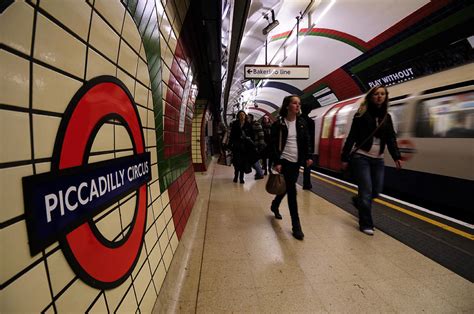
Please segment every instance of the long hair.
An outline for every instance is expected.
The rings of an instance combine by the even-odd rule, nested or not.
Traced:
[[[279,114],[280,116],[286,118],[288,114],[288,107],[290,103],[292,98],[294,97],[301,98],[297,95],[291,95],[284,97],[281,108],[280,107]]]
[[[363,101],[359,107],[358,112],[357,110],[356,116],[361,116],[367,111],[372,112],[370,113],[374,114],[379,117],[383,117],[387,113],[388,107],[388,91],[385,85],[378,85],[373,87],[369,90],[365,96]],[[383,88],[386,94],[386,97],[384,102],[379,109],[372,101],[372,97],[373,95],[379,88]]]

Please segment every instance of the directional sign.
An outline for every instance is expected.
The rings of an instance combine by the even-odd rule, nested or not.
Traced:
[[[244,75],[245,79],[309,79],[309,65],[303,66],[278,66],[256,65],[245,65],[244,70]]]

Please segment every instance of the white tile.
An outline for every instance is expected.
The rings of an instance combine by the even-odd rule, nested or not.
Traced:
[[[0,230],[0,236],[2,255],[2,271],[0,274],[2,284],[26,268],[41,257],[41,253],[31,257],[29,249],[26,227],[26,222],[23,220]],[[8,254],[4,253],[8,251]]]
[[[2,204],[2,209],[0,212],[0,221],[4,222],[10,219],[18,216],[24,214],[23,192],[22,183],[22,178],[33,174],[33,167],[30,165],[0,169],[0,197]]]
[[[147,289],[140,305],[140,311],[143,313],[152,313],[153,307],[155,303],[157,296],[153,284],[150,284]]]
[[[160,31],[160,32],[162,35],[165,42],[168,42],[169,37],[172,30],[170,23],[166,14],[164,14],[162,20],[161,24],[159,25]]]
[[[39,312],[52,302],[44,264],[40,263],[2,290],[0,297],[0,303],[2,307],[2,313],[35,313]]]
[[[116,66],[106,59],[97,53],[93,49],[89,49],[88,52],[87,70],[87,74],[86,79],[89,80],[95,77],[103,75],[107,75],[116,76]]]
[[[84,1],[75,1],[53,0],[49,0],[47,1],[41,1],[40,6],[66,26],[66,27],[70,29],[84,40],[87,40],[91,15],[91,6]],[[71,14],[72,11],[75,14]]]
[[[110,213],[107,212],[112,208],[118,205],[114,204],[100,214],[96,216],[101,217],[106,213],[109,213],[100,220],[95,222],[96,227],[100,232],[107,240],[112,241],[120,235],[122,230],[121,226],[120,215],[118,209],[116,209]],[[122,237],[118,237],[118,239],[122,239]]]
[[[150,284],[151,280],[151,275],[149,267],[147,262],[145,262],[145,263],[135,278],[134,281],[135,290],[138,300],[141,300],[145,293],[147,286]],[[143,248],[142,252],[146,251]]]
[[[97,314],[103,313],[107,313],[108,311],[106,302],[103,295],[99,297],[99,298],[88,312],[89,313],[99,313]]]
[[[177,43],[177,38],[176,34],[172,31],[171,30],[170,36],[168,41],[168,45],[169,47],[172,52],[173,56],[176,49]]]
[[[130,14],[127,11],[125,18],[124,25],[122,33],[122,37],[124,38],[126,42],[132,46],[134,50],[138,52],[140,48],[142,41],[137,27]]]
[[[59,313],[72,312],[70,311],[80,312],[84,313],[100,292],[101,291],[87,285],[87,284],[80,280],[76,280],[58,299],[55,303],[56,304],[56,308]]]
[[[0,103],[28,108],[29,104],[29,61],[13,54],[9,53],[4,50],[0,50]]]
[[[117,69],[117,78],[124,83],[126,87],[132,96],[134,94],[135,86],[135,80],[130,76],[126,73],[119,69]]]
[[[24,53],[28,55],[30,54],[33,24],[33,7],[22,1],[17,1],[12,4],[2,13],[0,21],[0,41],[6,45]],[[3,61],[2,66],[3,68]]]
[[[136,197],[133,197],[125,203],[122,203],[120,207],[120,212],[122,223],[124,227],[131,223],[133,219],[135,212],[135,210],[137,199]]]
[[[140,57],[144,60],[148,60],[146,54],[146,52],[144,48],[143,43],[140,48],[139,53]]]
[[[153,280],[157,289],[157,290],[161,290],[162,284],[163,286],[164,279],[166,275],[166,269],[165,269],[163,261],[162,260],[158,266],[158,267],[153,276]]]
[[[92,163],[109,160],[114,159],[115,157],[113,153],[109,153],[111,154],[107,154],[93,155],[89,156],[88,161],[89,164]]]
[[[33,128],[34,134],[33,134],[35,149],[35,158],[48,158],[52,156],[56,137],[61,119],[56,117],[33,114]]]
[[[148,96],[149,91],[146,87],[141,84],[137,82],[135,90],[135,93],[134,98],[135,102],[145,107],[147,106]],[[146,121],[147,120],[142,120],[142,123],[145,123]]]
[[[115,129],[115,148],[118,149],[131,149],[133,146],[129,135],[125,128],[121,126],[116,126]]]
[[[80,78],[84,78],[84,70],[86,49],[85,45],[68,33],[42,15],[38,14],[36,31],[34,55],[35,58],[44,61],[44,62],[74,75]]]
[[[157,242],[152,246],[148,246],[148,249],[152,251],[149,252],[148,260],[150,264],[150,269],[151,267],[152,272],[154,272],[158,266],[158,264],[162,256],[161,249],[160,251],[160,246],[158,242]]]
[[[114,150],[114,130],[115,126],[113,124],[107,123],[101,126],[95,137],[91,148],[91,152],[110,151]]]
[[[57,72],[36,64],[33,67],[33,108],[60,113],[64,113],[67,107],[75,94],[83,84],[81,82],[63,75]]]
[[[151,146],[156,146],[156,131],[154,130],[147,129],[146,132],[146,146],[150,147]],[[153,163],[157,160],[155,158],[154,162],[152,159],[152,163]],[[154,128],[154,125],[153,126]],[[153,158],[153,155],[152,156]]]
[[[119,34],[121,32],[125,11],[124,5],[118,0],[95,0],[94,4],[94,8],[98,10],[101,14],[112,26]]]
[[[104,22],[100,16],[95,13],[94,12],[92,20],[92,26],[90,36],[90,44],[104,54],[113,62],[117,62],[117,56],[119,44],[119,38],[117,34]]]
[[[129,289],[127,292],[125,297],[121,304],[115,309],[114,308],[114,313],[125,313],[129,314],[130,313],[134,313],[137,311],[138,305],[133,289]]]
[[[127,290],[131,285],[132,284],[131,277],[128,277],[121,285],[115,288],[107,290],[105,290],[105,293],[109,307],[109,311],[112,312],[117,308],[118,304],[121,300],[127,291]]]
[[[36,174],[39,174],[49,172],[51,171],[51,163],[49,162],[44,162],[42,163],[38,163],[35,165],[36,169]]]
[[[154,218],[153,212],[151,207],[147,207],[147,223],[146,230],[148,230],[145,235],[145,242],[149,250],[157,243],[158,239],[158,237],[155,226],[151,226],[154,224]]]
[[[70,283],[76,276],[64,256],[61,250],[58,250],[54,253],[48,257],[47,261],[50,272],[51,286],[52,286],[53,294],[56,295]]]
[[[147,64],[140,58],[139,61],[138,66],[137,79],[141,82],[146,86],[150,86],[150,84],[149,73]]]
[[[128,45],[124,44],[120,46],[120,47],[118,63],[121,67],[133,77],[135,77],[137,72],[138,61],[139,57],[138,56]]]
[[[1,148],[0,153],[0,162],[9,162],[21,160],[31,160],[31,147],[29,129],[30,131],[28,113],[8,111],[3,109],[0,113],[0,134],[4,135],[8,133],[8,136],[1,136],[0,145]]]

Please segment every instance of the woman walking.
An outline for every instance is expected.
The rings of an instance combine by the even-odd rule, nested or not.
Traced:
[[[229,145],[232,151],[232,162],[234,166],[234,175],[233,182],[235,182],[239,179],[242,184],[244,183],[244,174],[247,169],[248,174],[251,172],[252,158],[252,153],[249,147],[249,143],[248,138],[252,139],[254,137],[252,127],[247,120],[247,114],[242,110],[237,113],[237,118],[231,125],[231,130],[229,140]]]
[[[358,188],[358,193],[357,197],[353,197],[353,202],[359,213],[359,230],[368,235],[374,235],[374,226],[372,216],[372,199],[378,196],[383,187],[384,173],[384,152],[385,146],[387,146],[397,168],[401,168],[401,158],[391,117],[387,112],[388,106],[388,92],[385,86],[376,86],[369,90],[353,119],[350,131],[343,148],[341,157],[343,170],[347,168],[349,162],[352,169]]]
[[[274,169],[278,172],[283,174],[286,182],[286,193],[275,197],[271,205],[271,210],[274,214],[276,219],[283,219],[279,211],[279,206],[285,194],[287,194],[288,198],[288,203],[292,224],[293,236],[299,240],[303,240],[304,234],[302,230],[298,212],[296,186],[300,166],[305,165],[308,167],[312,164],[312,160],[308,150],[310,138],[305,120],[300,115],[300,97],[291,95],[284,98],[279,112],[280,118],[272,124],[271,133],[271,152],[274,163]]]

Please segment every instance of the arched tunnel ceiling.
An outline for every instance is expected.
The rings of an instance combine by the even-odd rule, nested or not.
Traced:
[[[279,82],[304,92],[314,88],[314,84],[320,82],[324,78],[380,43],[375,40],[405,18],[413,15],[429,4],[429,0],[377,1],[367,0],[361,1],[345,0],[252,0],[248,11],[248,15],[233,75],[226,78],[231,81],[227,99],[223,99],[225,111],[224,118],[228,121],[232,119],[232,115],[237,109],[234,105],[238,103],[244,90],[244,65],[257,64],[265,65],[265,40],[268,40],[267,58],[268,64],[277,65],[281,62],[285,65],[296,65],[296,17],[304,13],[299,26],[298,65],[310,65],[310,78],[306,80],[277,80],[272,82]],[[251,91],[253,102],[245,108],[258,116],[275,112],[275,106],[279,107],[284,96],[290,94],[288,90],[276,88],[267,82],[253,81],[259,87]],[[262,34],[262,30],[269,22],[263,17],[273,9],[279,24],[266,36]],[[285,53],[287,58],[282,61]],[[257,103],[256,109],[252,104]]]

